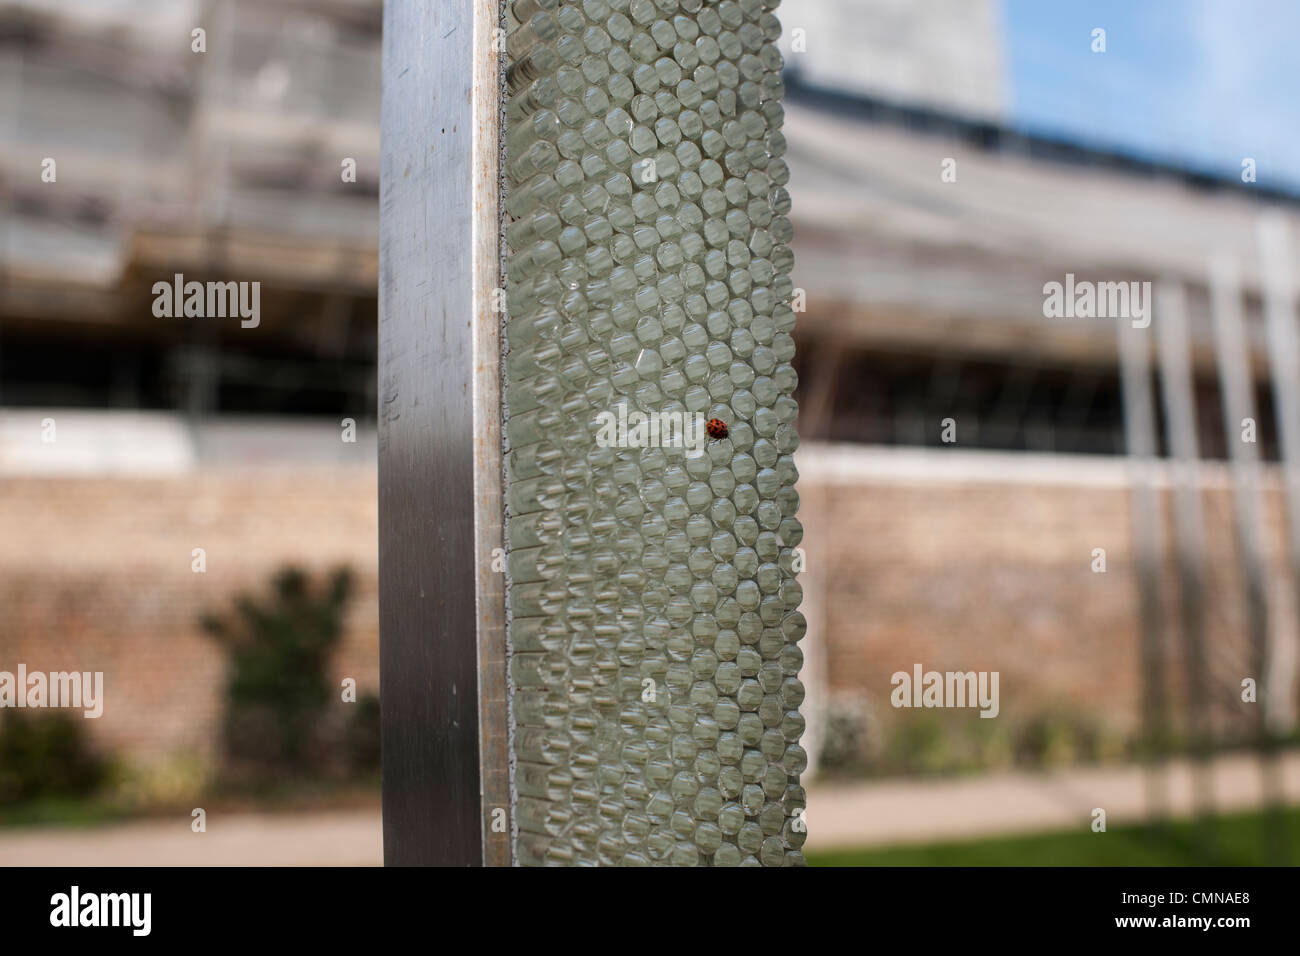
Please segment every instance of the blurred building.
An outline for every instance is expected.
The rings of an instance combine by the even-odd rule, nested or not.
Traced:
[[[106,716],[86,726],[103,746],[149,760],[188,750],[211,753],[220,719],[224,661],[198,624],[201,613],[226,611],[238,593],[261,593],[275,571],[290,562],[316,571],[346,563],[359,573],[347,639],[334,667],[366,689],[377,688],[375,453],[380,0],[270,3],[124,0],[0,1],[0,503],[5,531],[0,537],[0,660],[106,672]],[[258,281],[261,311],[255,328],[236,318],[159,318],[152,286],[179,274],[187,281]],[[195,548],[206,554],[206,572],[191,571]]]
[[[363,596],[339,671],[373,684],[376,673],[374,459],[380,0],[176,2],[0,0],[0,528],[0,661],[108,671],[110,709],[93,730],[104,743],[144,757],[211,745],[219,709],[221,663],[196,620],[290,561],[318,568],[345,561],[359,570]],[[1141,592],[1135,583],[1135,528],[1114,320],[1044,318],[1045,282],[1174,280],[1188,295],[1196,429],[1205,458],[1227,456],[1207,277],[1214,256],[1237,257],[1264,458],[1279,457],[1255,233],[1265,211],[1297,229],[1297,199],[1089,147],[1017,134],[1008,126],[999,3],[785,0],[786,118],[797,284],[807,296],[797,332],[810,700],[842,707],[877,753],[888,746],[890,674],[912,667],[1002,672],[1002,720],[1010,727],[1070,714],[1123,741],[1135,734],[1143,697]],[[1231,477],[1222,462],[1208,462],[1198,477],[1204,490],[1208,575],[1205,589],[1213,696],[1205,705],[1225,738],[1247,735],[1253,718],[1236,694],[1251,666],[1232,533]],[[1274,699],[1295,702],[1295,613],[1288,586],[1281,481],[1273,466],[1264,475]],[[154,316],[154,282],[185,279],[261,282],[261,323]],[[1172,626],[1164,665],[1176,696],[1184,669]],[[1160,601],[1174,606],[1172,550]],[[190,571],[194,547],[207,548],[207,574]],[[1107,573],[1092,571],[1094,548],[1107,549]],[[42,442],[44,420],[56,421],[58,441]],[[358,442],[342,441],[346,418],[358,425]],[[45,160],[56,160],[57,180],[42,181]]]
[[[0,69],[6,101],[0,112],[0,270],[0,309],[5,320],[0,395],[5,405],[175,409],[197,416],[241,412],[373,416],[376,330],[379,0],[308,3],[146,2],[87,0],[58,4],[7,1],[0,6]],[[153,284],[179,273],[195,281],[259,280],[262,321],[255,330],[220,321],[159,320],[153,313]],[[350,160],[356,181],[343,179]]]

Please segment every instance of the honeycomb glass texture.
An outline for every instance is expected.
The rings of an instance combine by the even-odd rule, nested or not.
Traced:
[[[516,857],[524,865],[801,865],[803,839],[801,638],[805,630],[794,566],[801,535],[793,453],[797,447],[789,211],[776,0],[515,0],[507,39],[506,226],[507,251],[506,406],[508,549]],[[722,419],[730,432],[693,458],[678,448],[601,447],[599,415],[628,409]]]

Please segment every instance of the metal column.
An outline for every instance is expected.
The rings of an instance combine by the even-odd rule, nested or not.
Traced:
[[[1156,405],[1151,385],[1151,352],[1148,329],[1137,329],[1125,320],[1117,324],[1128,465],[1131,483],[1131,507],[1141,627],[1141,654],[1143,735],[1141,760],[1148,765],[1147,780],[1148,809],[1153,817],[1162,818],[1168,813],[1168,791],[1161,764],[1169,749],[1168,692],[1165,676],[1165,619],[1161,587],[1164,549],[1163,508],[1157,485]]]
[[[503,575],[493,570],[494,549],[502,548],[502,490],[499,314],[492,309],[501,285],[500,215],[501,7],[498,0],[389,0],[384,7],[380,261],[379,424],[379,560],[384,842],[386,864],[509,864],[509,791]]]

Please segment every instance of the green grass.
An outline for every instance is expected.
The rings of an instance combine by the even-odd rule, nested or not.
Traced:
[[[1077,830],[957,842],[806,853],[810,866],[1188,866],[1207,865],[1244,866],[1300,863],[1300,807],[1285,810],[1277,822],[1268,821],[1261,812],[1221,816],[1203,825],[1184,820],[1158,828],[1143,826],[1112,826],[1104,833],[1094,833],[1085,825]]]
[[[335,780],[308,778],[263,782],[254,785],[228,786],[218,781],[205,789],[203,794],[183,803],[138,805],[105,795],[78,798],[60,797],[41,798],[17,804],[0,805],[0,828],[42,826],[89,827],[128,820],[180,815],[188,817],[193,806],[232,812],[276,812],[289,814],[380,806],[380,782],[377,774],[359,774],[357,780],[345,784]]]
[[[117,804],[90,798],[41,798],[16,805],[0,806],[0,827],[19,826],[64,826],[69,827],[92,826],[123,820],[133,815],[129,810]]]

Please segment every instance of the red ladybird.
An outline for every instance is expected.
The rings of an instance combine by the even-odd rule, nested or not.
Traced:
[[[706,432],[711,438],[720,440],[728,437],[729,429],[727,424],[719,419],[715,418],[710,418],[706,424]]]

